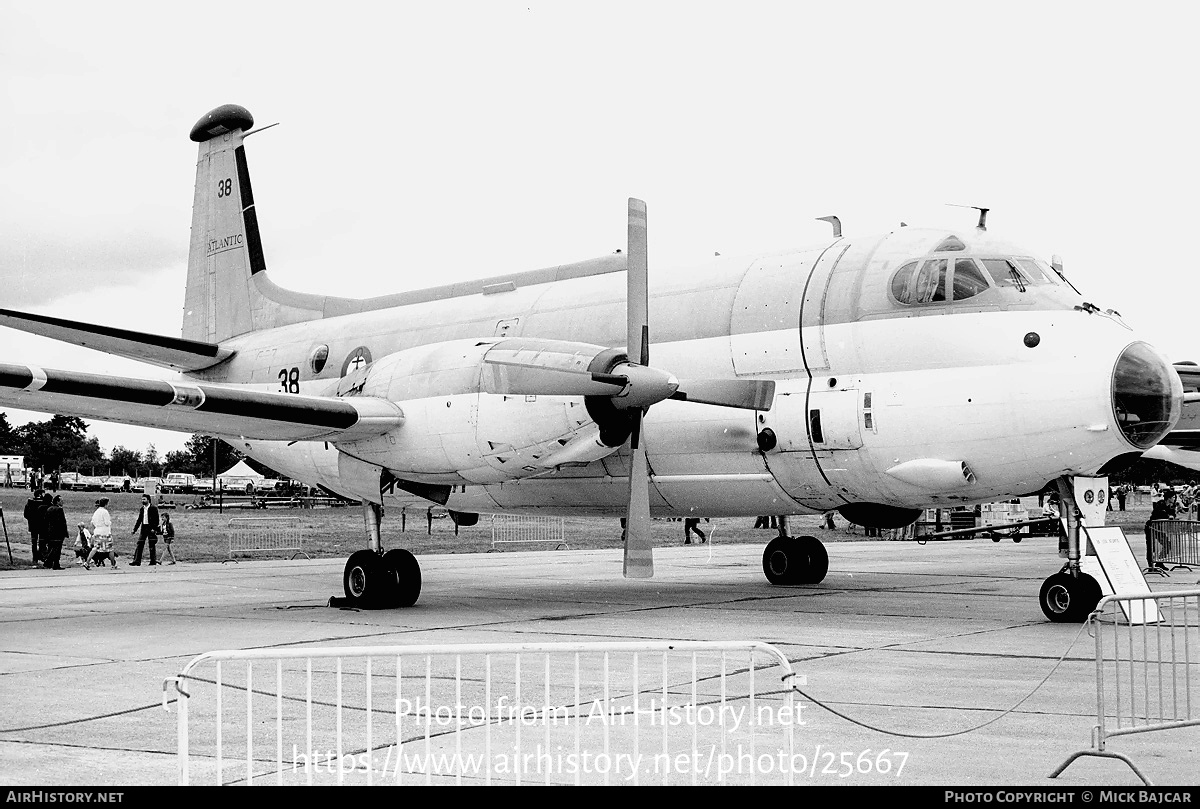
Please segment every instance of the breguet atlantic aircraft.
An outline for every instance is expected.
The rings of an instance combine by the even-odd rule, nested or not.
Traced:
[[[379,523],[386,503],[415,496],[446,506],[464,523],[483,513],[595,514],[627,517],[623,573],[639,579],[653,575],[650,517],[786,515],[834,510],[858,525],[890,529],[912,523],[924,508],[986,502],[1056,486],[1073,505],[1076,480],[1113,473],[1155,445],[1178,423],[1185,401],[1179,374],[1114,313],[1085,301],[1060,270],[988,234],[984,224],[964,233],[903,227],[878,237],[845,238],[835,217],[830,241],[810,249],[744,258],[718,257],[706,266],[648,272],[646,206],[630,199],[627,249],[606,257],[484,280],[360,300],[291,292],[269,280],[243,141],[254,125],[247,109],[227,104],[204,115],[190,133],[199,150],[181,339],[0,309],[0,324],[179,371],[171,382],[0,363],[0,405],[214,435],[280,472],[363,503],[367,547],[349,557],[342,580],[347,597],[364,606],[412,606],[421,591],[421,568],[407,550],[384,550]],[[1067,517],[1068,562],[1042,585],[1040,605],[1051,620],[1081,620],[1101,596],[1098,583],[1079,569],[1079,525]],[[775,585],[818,583],[827,573],[828,557],[819,540],[780,533],[763,552],[764,575]]]

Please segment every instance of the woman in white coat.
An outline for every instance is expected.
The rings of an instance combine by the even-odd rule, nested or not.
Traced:
[[[97,507],[91,518],[93,537],[93,543],[85,567],[90,568],[92,559],[99,554],[103,554],[111,561],[113,570],[117,567],[112,538],[112,518],[106,507],[109,502],[109,498],[101,498],[95,502]]]

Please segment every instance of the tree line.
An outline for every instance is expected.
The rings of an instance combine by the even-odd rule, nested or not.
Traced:
[[[215,466],[218,474],[245,457],[228,444],[205,435],[195,434],[190,437],[182,450],[160,455],[152,443],[142,452],[117,445],[106,455],[95,437],[87,436],[87,422],[77,417],[56,415],[45,421],[33,422],[14,428],[9,422],[6,413],[0,412],[0,455],[24,455],[26,468],[39,469],[48,474],[53,471],[98,475],[162,476],[169,472],[188,473],[203,477],[212,477],[214,465],[214,444],[216,448]],[[248,458],[247,463],[258,472],[271,476],[278,476],[272,471]]]

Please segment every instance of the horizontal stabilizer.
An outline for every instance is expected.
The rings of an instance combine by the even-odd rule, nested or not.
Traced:
[[[210,367],[232,356],[233,352],[214,344],[133,331],[4,309],[0,309],[0,325],[61,341],[179,371],[195,371]]]
[[[403,412],[392,402],[372,397],[337,398],[254,390],[180,380],[168,381],[109,376],[0,363],[0,405],[51,413],[68,413],[82,417],[191,433],[265,440],[297,441],[302,440],[355,441],[381,435],[403,424]]]

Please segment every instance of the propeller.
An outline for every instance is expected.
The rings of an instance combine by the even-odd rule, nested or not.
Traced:
[[[649,502],[649,469],[643,433],[643,418],[651,406],[667,399],[754,410],[770,410],[776,385],[773,380],[699,379],[680,382],[672,373],[649,366],[647,219],[645,202],[630,197],[628,205],[627,258],[627,338],[625,351],[587,344],[532,338],[518,338],[497,342],[484,356],[485,369],[482,380],[486,392],[519,395],[574,395],[587,397],[594,406],[606,408],[614,426],[606,441],[602,431],[601,440],[614,449],[628,437],[631,457],[625,536],[624,575],[629,578],[653,577],[653,555]]]
[[[647,407],[637,407],[632,414],[632,431],[630,437],[631,459],[624,550],[623,575],[627,578],[649,578],[653,576],[653,547],[649,500],[649,472],[645,446],[641,436],[643,420]],[[628,204],[627,259],[627,351],[632,359],[637,346],[637,363],[643,367],[649,366],[647,217],[645,202],[630,197]]]

